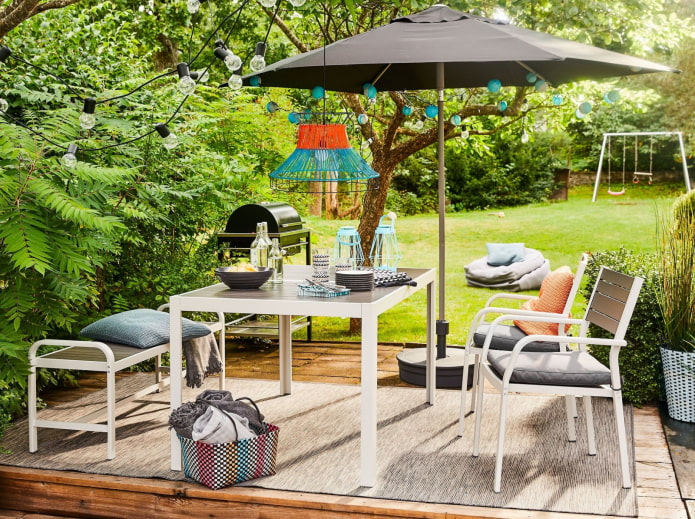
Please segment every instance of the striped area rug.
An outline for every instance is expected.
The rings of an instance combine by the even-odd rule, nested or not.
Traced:
[[[637,516],[636,491],[621,488],[617,442],[611,404],[607,399],[593,399],[598,455],[588,457],[581,401],[577,420],[578,442],[566,442],[564,402],[560,397],[536,396],[513,396],[509,407],[501,494],[492,492],[499,396],[486,394],[480,457],[472,458],[473,416],[467,419],[465,436],[457,438],[459,391],[438,390],[436,406],[424,405],[424,389],[388,387],[378,388],[378,481],[374,488],[359,487],[360,392],[358,386],[294,382],[292,396],[278,396],[279,382],[228,378],[228,387],[235,397],[248,396],[256,400],[269,422],[281,427],[276,475],[243,484],[273,489],[439,503],[606,515]],[[146,478],[184,479],[184,474],[169,470],[168,392],[147,396],[119,409],[116,459],[106,460],[105,434],[43,429],[39,430],[39,453],[28,454],[27,421],[17,422],[2,439],[2,446],[12,452],[0,455],[0,464]],[[83,413],[104,397],[101,391],[55,409],[40,411],[40,416]],[[143,373],[118,381],[119,392],[128,392],[151,381]],[[215,388],[216,380],[210,378],[201,390],[185,390],[184,401],[193,400],[205,387]],[[632,408],[625,406],[629,439],[632,443]]]

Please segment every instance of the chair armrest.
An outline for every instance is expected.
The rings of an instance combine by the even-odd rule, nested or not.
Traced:
[[[487,300],[485,304],[485,308],[492,306],[492,303],[500,299],[504,299],[520,301],[527,301],[538,298],[536,296],[519,294],[503,293],[493,295]]]
[[[107,362],[111,363],[115,362],[114,354],[111,348],[105,343],[98,341],[66,340],[62,339],[43,339],[33,343],[28,352],[29,363],[33,365],[35,358],[40,347],[45,346],[74,347],[82,347],[100,349],[105,356]]]

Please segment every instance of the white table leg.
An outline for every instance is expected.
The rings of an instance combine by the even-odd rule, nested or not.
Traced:
[[[427,311],[426,324],[427,328],[426,335],[426,356],[427,360],[426,367],[426,402],[433,405],[435,402],[436,376],[436,364],[435,333],[435,293],[434,282],[427,284]]]
[[[281,395],[287,395],[291,394],[292,382],[292,344],[291,319],[291,315],[278,315],[279,335],[280,391]]]
[[[178,296],[172,296],[170,299],[170,405],[172,411],[180,406],[182,402],[182,348],[181,309],[180,300]],[[171,470],[180,471],[182,467],[181,453],[180,446],[175,430],[171,429]]]
[[[372,487],[376,484],[377,430],[377,342],[378,318],[376,314],[363,314],[362,321],[361,384],[361,464],[360,485],[366,487]]]

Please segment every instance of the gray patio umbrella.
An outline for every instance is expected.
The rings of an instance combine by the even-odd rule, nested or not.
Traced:
[[[310,89],[318,85],[330,91],[362,93],[364,83],[370,83],[381,91],[423,90],[437,89],[438,93],[439,255],[438,357],[442,357],[442,335],[446,335],[448,326],[445,320],[445,184],[444,161],[444,89],[485,87],[491,79],[498,79],[503,86],[529,86],[528,73],[552,85],[589,79],[597,79],[655,72],[679,72],[674,69],[656,63],[514,26],[507,23],[459,12],[442,5],[436,5],[419,13],[394,19],[387,25],[272,64],[261,72],[247,77],[259,76],[262,86],[304,88]]]

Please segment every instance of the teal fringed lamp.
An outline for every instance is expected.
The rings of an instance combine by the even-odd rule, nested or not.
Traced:
[[[356,151],[349,145],[345,124],[307,124],[299,125],[297,149],[270,175],[271,187],[282,191],[311,192],[364,191],[378,188],[378,175]]]

